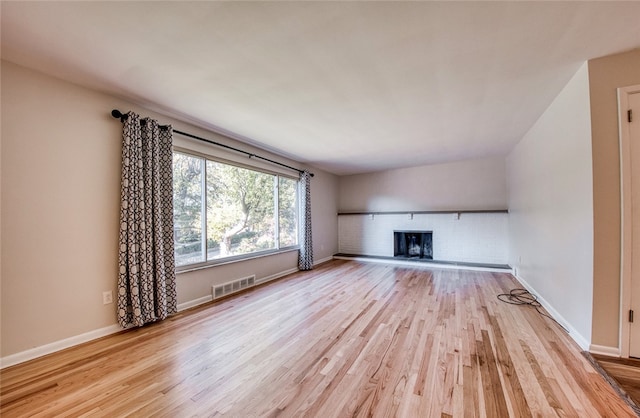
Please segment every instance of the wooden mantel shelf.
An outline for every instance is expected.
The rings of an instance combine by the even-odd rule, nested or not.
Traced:
[[[449,214],[478,213],[508,213],[508,209],[493,209],[489,210],[450,210],[428,211],[373,211],[351,212],[338,212],[338,216],[347,215],[393,215],[416,214]]]

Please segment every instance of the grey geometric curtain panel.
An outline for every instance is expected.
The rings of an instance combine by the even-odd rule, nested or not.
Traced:
[[[312,228],[311,221],[311,197],[310,188],[311,174],[307,171],[303,171],[300,175],[299,190],[301,214],[300,227],[300,245],[298,261],[298,266],[300,270],[311,270],[313,266]]]
[[[148,118],[142,119],[136,113],[130,112],[123,126],[120,224],[119,247],[118,310],[117,315],[119,324],[126,328],[164,319],[177,311],[177,302],[173,232],[172,153],[172,126],[159,126],[157,121]]]

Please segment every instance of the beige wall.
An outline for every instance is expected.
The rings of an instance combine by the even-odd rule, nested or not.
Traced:
[[[620,289],[620,212],[620,169],[617,96],[617,88],[631,85],[640,84],[640,48],[626,53],[609,56],[589,61],[589,73],[593,164],[594,252],[594,288],[592,336],[593,344],[611,347],[619,347]]]
[[[543,299],[554,315],[570,329],[573,337],[587,350],[591,337],[592,278],[593,241],[592,226],[593,213],[592,204],[591,143],[588,70],[585,62],[520,142],[516,145],[507,158],[507,172],[509,195],[510,265],[516,269],[518,278]]]
[[[1,71],[2,138],[1,171],[1,338],[0,355],[4,357],[115,325],[115,305],[102,305],[102,291],[115,289],[117,277],[117,239],[119,211],[120,156],[121,124],[110,116],[110,109],[131,110],[158,118],[163,123],[171,123],[175,128],[235,145],[234,141],[144,109],[114,97],[68,83],[3,61]],[[259,279],[293,269],[298,265],[296,252],[282,254],[185,273],[178,274],[178,299],[181,304],[209,296],[212,285],[253,274]],[[337,203],[338,181],[336,176],[311,168],[316,175],[312,181],[312,204],[314,228],[314,255],[317,261],[337,253]],[[275,156],[271,156],[288,164],[303,168],[300,164]]]
[[[117,246],[119,174],[118,170],[119,148],[117,137],[118,125],[114,126],[104,107],[121,104],[93,92],[54,80],[2,62],[2,174],[2,297],[1,352],[4,356],[114,324],[114,305],[102,306],[101,295],[104,290],[114,290],[117,260],[113,255]]]
[[[443,164],[422,166],[340,177],[339,206],[340,211],[405,211],[440,210],[506,209],[507,205],[505,166],[504,157],[494,157]]]

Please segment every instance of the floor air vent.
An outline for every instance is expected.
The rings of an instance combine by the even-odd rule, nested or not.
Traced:
[[[251,287],[255,285],[255,275],[246,277],[237,280],[212,287],[212,294],[214,300],[219,298],[239,291],[246,288]]]

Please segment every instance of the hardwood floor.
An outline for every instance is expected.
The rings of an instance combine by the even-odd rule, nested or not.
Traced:
[[[640,359],[617,358],[600,355],[591,355],[597,362],[615,382],[631,399],[636,406],[640,411]]]
[[[336,260],[225,300],[182,313],[160,323],[105,338],[2,371],[0,414],[4,417],[25,416],[204,416],[249,417],[297,416],[316,417],[371,416],[380,417],[525,417],[529,416],[632,417],[633,412],[583,356],[570,338],[557,326],[531,308],[500,303],[495,296],[519,286],[509,274],[392,266]]]

